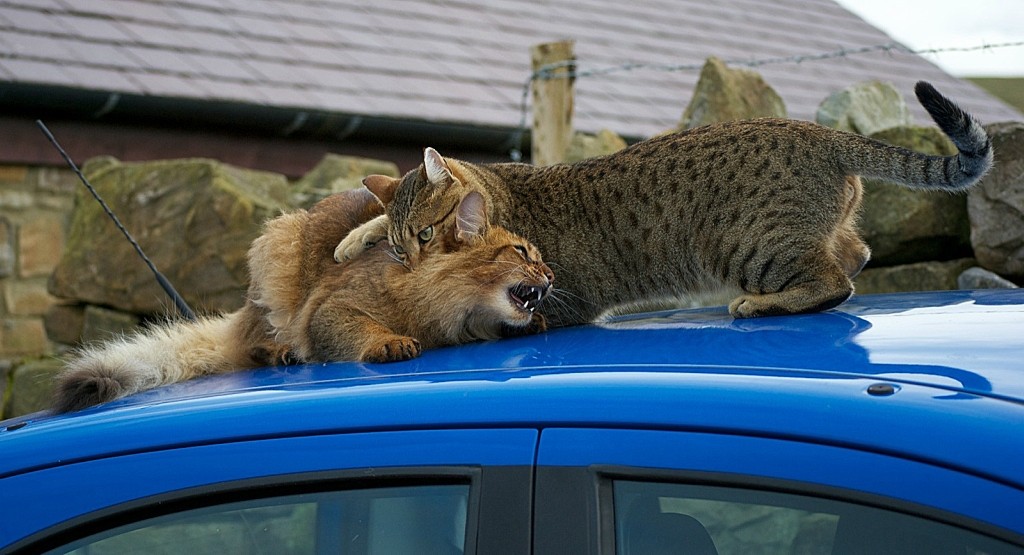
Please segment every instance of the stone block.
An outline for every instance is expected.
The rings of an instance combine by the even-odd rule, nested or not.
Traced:
[[[912,190],[895,184],[864,178],[864,197],[860,225],[864,239],[872,249],[871,266],[889,266],[934,260],[949,260],[971,256],[970,228],[967,216],[966,195],[935,191]],[[953,155],[957,149],[941,131],[933,127],[896,127],[874,134],[871,138],[931,155]]]
[[[103,341],[116,336],[126,335],[137,330],[140,322],[139,318],[133,314],[92,305],[84,307],[81,337],[81,343],[89,343]]]
[[[958,276],[957,284],[959,289],[1007,289],[1018,288],[1018,285],[990,271],[980,267],[970,267]]]
[[[19,189],[7,189],[0,187],[0,208],[8,209],[18,211],[30,209],[35,205],[35,200],[34,196],[30,191]]]
[[[83,186],[75,173],[69,169],[62,168],[42,167],[34,169],[30,178],[34,182],[37,189],[40,192],[70,196],[74,194],[77,188]]]
[[[29,172],[28,167],[20,165],[0,165],[0,184],[23,184],[26,180],[27,176]]]
[[[15,366],[12,372],[11,388],[8,405],[5,409],[5,417],[9,418],[48,409],[52,402],[54,378],[62,367],[61,361],[54,359],[40,359],[27,361]]]
[[[400,175],[397,165],[391,162],[361,157],[347,156],[327,153],[314,168],[294,183],[292,193],[294,205],[308,208],[323,198],[329,195],[361,187],[363,178],[369,175],[376,174],[398,177]]]
[[[49,295],[45,279],[22,280],[18,281],[8,280],[3,284],[4,304],[8,314],[19,316],[40,316],[44,315],[56,299]]]
[[[289,186],[283,175],[240,169],[211,160],[195,159],[122,164],[108,158],[87,165],[89,179],[156,266],[197,312],[229,312],[242,306],[248,277],[245,257],[252,240],[259,235],[263,222],[289,208]],[[69,228],[66,248],[51,277],[50,292],[61,299],[105,306],[140,314],[161,314],[171,303],[146,265],[84,188],[79,189]]]
[[[48,337],[51,341],[68,345],[78,344],[81,340],[85,321],[85,306],[76,304],[56,304],[51,306],[44,317],[44,326]]]
[[[865,269],[855,280],[856,292],[860,294],[906,292],[920,291],[953,290],[959,289],[958,276],[967,269],[976,265],[976,261],[970,258],[944,262],[933,261],[888,267]]]
[[[786,117],[786,109],[783,100],[764,80],[757,72],[745,69],[732,69],[718,58],[709,57],[703,67],[692,98],[681,119],[677,129],[683,130],[713,123],[762,117]]]
[[[590,158],[611,154],[624,148],[628,145],[620,136],[608,129],[603,129],[596,136],[582,133],[575,133],[567,151],[565,162],[571,163]]]
[[[12,224],[6,217],[0,216],[0,278],[6,278],[12,276],[14,273],[16,265],[15,235]]]
[[[982,267],[1015,281],[1024,280],[1024,123],[1012,122],[985,126],[991,137],[996,162],[989,174],[968,193],[968,211],[970,222],[970,239],[977,259]]]
[[[60,214],[40,212],[18,225],[18,275],[23,278],[43,276],[49,276],[57,265],[61,257],[65,241],[64,217]]]
[[[34,317],[9,317],[0,321],[0,357],[7,357],[19,355],[38,355],[47,352],[49,347],[42,318]]]
[[[913,120],[907,105],[899,91],[891,84],[878,81],[872,81],[854,85],[831,95],[819,106],[816,115],[816,122],[829,127],[869,136],[880,131],[894,127],[903,127],[913,125]]]

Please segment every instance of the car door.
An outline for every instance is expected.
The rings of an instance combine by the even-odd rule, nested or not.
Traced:
[[[747,553],[1024,553],[1024,490],[956,469],[900,456],[784,438],[746,436],[736,432],[579,428],[547,428],[542,432],[538,456],[534,552],[540,554],[572,553],[633,554],[689,553],[708,554]]]
[[[530,429],[452,429],[388,431],[267,438],[179,446],[143,452],[119,453],[39,468],[0,479],[0,547],[3,553],[189,553],[396,553],[497,553],[524,554],[529,552],[532,470],[538,432]]]

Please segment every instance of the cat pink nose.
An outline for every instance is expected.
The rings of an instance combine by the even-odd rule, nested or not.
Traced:
[[[549,286],[554,281],[555,277],[553,271],[545,264],[541,265],[544,276],[547,280],[549,282]]]

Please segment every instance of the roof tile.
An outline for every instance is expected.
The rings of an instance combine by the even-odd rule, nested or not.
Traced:
[[[151,95],[160,96],[211,99],[216,98],[203,84],[200,80],[186,78],[174,75],[149,73],[137,75],[137,78],[141,85],[142,92]]]
[[[76,41],[60,38],[51,37],[35,34],[31,34],[14,31],[2,33],[3,42],[9,49],[8,54],[15,57],[62,61],[66,62],[79,60],[72,46]]]
[[[6,59],[0,58],[0,63],[7,72],[15,76],[18,82],[26,82],[36,84],[71,86],[79,84],[65,72],[63,64],[58,63],[18,59]]]
[[[121,26],[118,22],[97,17],[72,15],[63,15],[53,17],[71,31],[71,35],[77,37],[123,43],[129,40],[130,36]]]
[[[33,31],[43,33],[65,33],[71,31],[62,25],[60,20],[49,14],[33,9],[24,9],[20,7],[16,7],[0,6],[0,18],[13,26],[13,28],[24,31]]]
[[[98,68],[93,68],[82,66],[67,66],[63,69],[81,87],[85,89],[132,93],[138,91],[139,85],[129,78],[126,73],[120,71]]]
[[[167,22],[170,18],[168,13],[159,3],[151,2],[140,2],[136,0],[72,0],[69,4],[71,8],[70,13],[93,16],[100,16],[112,19],[123,20],[145,21],[157,23]]]
[[[627,4],[616,0],[385,0],[177,0],[161,3],[144,0],[0,0],[0,68],[8,79],[65,86],[91,86],[147,94],[276,105],[312,111],[329,111],[494,126],[517,125],[523,87],[530,73],[529,47],[542,42],[573,37],[579,70],[595,72],[576,78],[576,128],[591,131],[607,127],[627,136],[647,136],[675,125],[688,101],[706,56],[715,55],[741,68],[751,60],[789,57],[891,43],[892,39],[829,0],[718,0],[649,0]],[[860,81],[880,78],[891,82],[911,100],[914,81],[927,78],[990,121],[1021,117],[972,85],[948,76],[923,58],[896,52],[877,52],[825,59],[761,65],[756,68],[784,99],[792,117],[812,120],[818,103],[833,91]],[[912,100],[908,103],[913,114],[924,119],[924,111]]]

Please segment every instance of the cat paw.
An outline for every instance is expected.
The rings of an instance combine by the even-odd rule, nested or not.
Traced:
[[[753,318],[767,315],[764,304],[756,297],[750,296],[742,296],[733,300],[729,306],[729,312],[733,317],[738,319]]]
[[[420,355],[422,351],[419,341],[412,337],[394,336],[394,338],[381,341],[365,349],[360,357],[363,362],[394,362],[412,359]]]
[[[535,312],[532,316],[530,324],[526,328],[525,334],[538,334],[547,331],[548,325],[545,317],[541,314]]]
[[[334,252],[334,258],[336,262],[341,262],[355,258],[365,251],[370,249],[378,242],[387,238],[383,236],[373,233],[360,233],[357,229],[344,238],[338,245]]]
[[[536,334],[544,332],[548,328],[546,319],[542,314],[534,313],[529,323],[525,326],[520,327],[503,324],[500,331],[501,337],[510,338]]]

